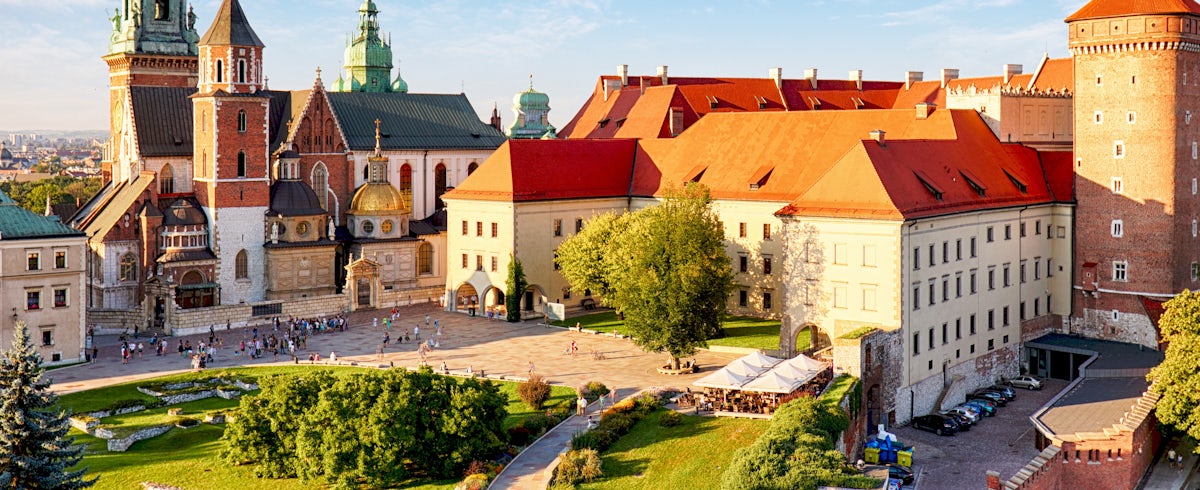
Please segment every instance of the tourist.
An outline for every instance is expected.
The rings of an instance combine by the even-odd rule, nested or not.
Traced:
[[[137,345],[137,355],[139,359],[142,358],[143,353],[144,345],[142,342],[138,342]]]
[[[413,334],[415,339],[420,340],[420,336],[419,331],[420,333],[419,325],[414,326]]]
[[[587,400],[581,392],[577,401],[577,414],[582,415],[585,413],[588,402]]]
[[[444,360],[441,364],[441,370],[444,374],[448,374],[449,370],[447,365],[445,361]]]
[[[532,376],[535,370],[535,366],[533,361],[529,359],[528,366],[528,373],[531,377]]]
[[[329,357],[329,361],[335,363],[337,362],[337,358],[336,353],[335,351],[331,351],[331,353]]]
[[[574,340],[571,341],[570,350],[570,354],[573,356],[577,353],[578,349],[577,342]]]
[[[425,325],[428,327],[430,324],[430,316],[427,314],[425,317]]]
[[[92,352],[92,356],[91,361],[94,365],[98,357],[98,351],[99,353],[98,347],[93,347]]]

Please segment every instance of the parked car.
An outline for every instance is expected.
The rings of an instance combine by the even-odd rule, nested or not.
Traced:
[[[966,418],[968,423],[972,425],[976,424],[980,418],[980,414],[976,411],[961,406],[952,408],[946,411],[960,415]]]
[[[1012,387],[1003,385],[991,385],[984,389],[999,392],[1007,397],[1010,401],[1014,399],[1016,394]]]
[[[977,391],[968,395],[967,399],[983,399],[991,401],[998,406],[1005,406],[1007,402],[1001,393],[986,391]]]
[[[936,414],[915,417],[912,422],[912,426],[915,428],[932,432],[940,436],[947,436],[952,435],[960,430],[960,426],[954,418]]]
[[[1004,391],[991,388],[980,388],[973,393],[993,393],[1001,397],[1002,400],[1005,404],[1010,401],[1014,399],[1014,397],[1009,395]]]
[[[971,420],[964,415],[954,412],[946,410],[947,411],[939,411],[938,414],[946,417],[953,418],[959,425],[959,431],[969,431],[972,424]]]
[[[967,403],[963,403],[953,408],[956,409],[963,410],[967,412],[975,415],[978,419],[982,419],[985,415],[981,407],[973,405]]]
[[[980,399],[969,399],[963,404],[975,407],[980,410],[981,414],[990,417],[995,415],[996,407],[990,400]]]
[[[903,485],[911,485],[914,481],[914,473],[908,468],[893,464],[888,464],[889,477],[892,479],[900,480]]]
[[[1009,386],[1025,388],[1031,390],[1040,390],[1043,385],[1042,381],[1037,378],[1032,376],[1023,375],[1006,381]]]

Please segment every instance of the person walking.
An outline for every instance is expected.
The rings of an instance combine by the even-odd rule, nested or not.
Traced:
[[[528,372],[529,376],[532,376],[535,370],[535,366],[533,361],[529,359],[528,366]]]
[[[581,415],[585,414],[588,401],[581,392],[577,401],[577,415]]]

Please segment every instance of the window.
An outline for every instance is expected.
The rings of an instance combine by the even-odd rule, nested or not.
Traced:
[[[1113,150],[1114,158],[1124,158],[1125,152],[1123,141],[1114,142]]]
[[[1114,261],[1113,264],[1112,275],[1113,281],[1117,281],[1124,282],[1128,280],[1128,265],[1126,261]]]
[[[834,243],[834,252],[833,263],[836,265],[846,265],[848,262],[848,258],[847,245],[844,243]]]
[[[67,289],[63,288],[64,289],[54,289],[53,295],[54,303],[54,307],[60,308],[67,306]]]
[[[1200,158],[1200,147],[1196,141],[1191,142],[1191,151],[1192,159]]]
[[[928,304],[931,306],[936,303],[936,279],[928,279]]]
[[[765,223],[767,224],[763,224],[763,240],[771,240],[771,224],[769,223]]]
[[[1040,271],[1041,271],[1040,261],[1041,257],[1035,257],[1034,262],[1034,276],[1035,280],[1041,280],[1041,275]]]
[[[239,151],[237,159],[237,177],[242,178],[246,177],[247,173],[246,162],[246,155],[244,151]]]
[[[136,257],[133,253],[128,253],[121,258],[119,267],[120,267],[119,281],[137,281],[137,276]]]
[[[772,258],[769,256],[763,256],[763,271],[764,275],[771,275],[772,271]]]
[[[468,254],[463,253],[465,254],[462,254],[462,268],[467,270],[468,266]]]
[[[576,218],[575,221],[575,233],[578,233],[582,231],[583,227],[583,219],[581,218]]]
[[[433,274],[433,248],[431,244],[427,243],[422,243],[418,249],[418,274]]]
[[[739,307],[748,307],[748,291],[744,290],[739,290]]]
[[[988,311],[987,326],[989,331],[994,330],[995,328],[995,309],[989,309]]]
[[[1192,281],[1197,281],[1200,277],[1200,263],[1196,262],[1192,262],[1190,265],[1190,276]]]
[[[1027,232],[1026,223],[1022,222],[1019,225],[1020,236],[1022,237],[1026,237],[1027,236]]]
[[[1034,315],[1035,317],[1040,316],[1040,298],[1035,298],[1034,301]]]
[[[403,200],[409,210],[413,209],[412,195],[413,191],[412,178],[413,172],[411,166],[406,163],[400,166],[400,185],[399,190]]]
[[[803,290],[803,300],[805,305],[813,305],[818,293],[815,280],[810,279],[805,282]]]
[[[975,345],[972,343],[969,347],[969,351],[972,355],[975,351]]]
[[[977,290],[977,269],[971,269],[969,273],[969,291],[971,295],[976,294]]]
[[[558,260],[559,257],[557,251],[555,249],[553,258],[552,263],[553,270],[560,270],[561,266]]]
[[[223,60],[218,59],[215,63],[215,67],[216,83],[223,83],[224,79],[224,67]]]
[[[446,192],[448,183],[447,178],[447,167],[443,164],[440,163],[436,165],[434,170],[435,204],[436,210],[444,209],[445,205],[442,199],[442,195]]]
[[[159,185],[159,194],[170,194],[174,193],[174,188],[173,171],[171,165],[168,164],[163,166],[158,175]]]
[[[498,236],[498,223],[492,221],[491,226],[491,237],[493,238],[497,238]]]
[[[943,323],[941,327],[942,343],[943,345],[947,344],[949,340],[948,333],[948,323]]]
[[[949,245],[948,241],[944,241],[942,245],[942,263],[948,263],[949,259]]]
[[[1019,269],[1020,282],[1023,284],[1026,283],[1027,275],[1026,273],[1027,269],[1027,260],[1022,259]]]
[[[482,256],[480,255],[476,255],[475,268],[478,272],[483,270],[483,263]]]
[[[933,327],[928,330],[928,349],[932,351],[935,347],[935,332]]]
[[[238,71],[237,82],[240,83],[246,83],[247,77],[246,63],[244,59],[239,59],[237,67]]]
[[[913,355],[920,355],[920,341],[919,332],[915,332],[913,335],[913,339],[912,343],[913,347]]]
[[[1111,236],[1119,238],[1123,236],[1123,220],[1112,220],[1111,225]]]
[[[962,336],[962,325],[961,318],[956,318],[955,323],[955,340],[961,340]]]
[[[461,232],[462,236],[467,236],[468,234],[468,222],[464,220],[461,224],[462,225],[461,227],[462,231]]]
[[[988,273],[988,290],[995,290],[995,266],[989,266]]]
[[[155,0],[154,11],[154,20],[161,21],[169,19],[170,12],[168,6],[168,0]]]
[[[962,276],[961,272],[957,272],[955,278],[955,283],[956,297],[962,297],[963,292],[962,283]]]
[[[1193,218],[1191,225],[1191,230],[1193,237],[1196,237],[1200,229],[1198,229],[1198,226],[1200,226],[1200,223],[1198,223],[1197,219]]]
[[[989,351],[994,350],[994,339],[988,339],[988,349]]]
[[[740,224],[739,222],[739,235],[737,235],[741,238],[746,238],[747,236],[747,225],[745,222],[741,222]]]
[[[1004,306],[1002,310],[1002,318],[1003,326],[1009,326],[1009,306]]]
[[[1192,116],[1191,112],[1190,111],[1185,111],[1185,124],[1190,124],[1190,123]]]
[[[863,285],[862,290],[862,309],[865,311],[876,311],[877,307],[876,304],[877,288],[873,285]]]
[[[833,295],[833,308],[843,309],[847,308],[847,285],[843,283],[841,284],[834,284],[832,289]]]
[[[1198,182],[1196,178],[1191,179],[1191,190],[1193,195],[1196,195],[1198,190]]]
[[[496,256],[492,256],[491,259],[491,265],[490,270],[493,272],[497,272],[498,268],[498,259]],[[556,271],[559,267],[558,266],[557,259],[555,262],[555,267]]]
[[[1095,79],[1097,87],[1098,86],[1102,86],[1102,75],[1096,75]]]
[[[1022,322],[1023,321],[1027,318],[1026,315],[1026,302],[1022,301],[1021,301],[1019,305],[1019,318]]]
[[[990,242],[994,242],[994,227],[990,226],[988,226],[986,232],[986,241],[990,243]]]
[[[476,171],[478,167],[478,163],[474,162],[473,162],[468,165],[467,173],[468,171],[468,176],[472,174],[475,170]],[[569,290],[564,293],[564,294],[566,298],[569,298]]]
[[[976,258],[977,256],[976,237],[972,236],[970,239],[970,258]]]
[[[553,219],[553,236],[558,237],[562,237],[562,219]]]
[[[235,275],[236,279],[248,279],[248,255],[246,250],[240,250],[235,257]]]
[[[1130,124],[1135,124],[1136,122],[1137,117],[1136,112],[1132,111],[1128,111],[1130,112],[1127,112],[1127,122]]]
[[[942,302],[948,301],[949,297],[949,280],[948,276],[942,276],[941,284],[942,286]]]
[[[1103,122],[1103,112],[1101,111],[1095,111],[1094,114],[1093,120],[1095,124],[1102,124]]]
[[[27,270],[33,271],[36,270],[40,270],[40,252],[27,252]]]
[[[772,310],[772,293],[768,292],[763,292],[763,310]]]
[[[240,133],[245,133],[247,130],[247,116],[245,110],[239,110],[237,119],[238,131]]]
[[[962,253],[963,251],[962,242],[962,238],[956,240],[956,251],[955,255],[956,257],[956,261],[961,261],[963,257]]]
[[[914,263],[913,270],[920,270],[920,247],[913,247],[913,265]]]
[[[27,301],[27,310],[36,310],[40,309],[41,302],[40,301],[40,291],[26,291]]]
[[[53,337],[53,330],[48,329],[46,330],[42,330],[42,346],[54,346]]]
[[[935,266],[936,262],[935,253],[935,245],[930,243],[929,248],[928,264],[931,267]]]
[[[976,335],[976,314],[972,313],[969,317],[969,323],[968,321],[969,331],[969,335]]]
[[[1012,236],[1012,229],[1011,225],[1005,225],[1004,230],[1005,240],[1011,240]]]
[[[1011,284],[1011,277],[1010,272],[1011,266],[1007,263],[1003,265],[1003,286],[1008,288]]]
[[[863,245],[863,261],[862,265],[865,267],[876,267],[877,263],[876,258],[876,249],[874,245]]]
[[[1040,236],[1042,232],[1041,220],[1035,220],[1035,235]]]
[[[483,235],[483,223],[477,221],[476,224],[476,236],[478,237],[482,237]]]
[[[67,268],[67,264],[66,251],[55,251],[54,269],[63,269]]]
[[[1113,177],[1111,184],[1111,190],[1113,194],[1123,194],[1123,182],[1121,177]]]
[[[739,272],[744,273],[748,272],[748,257],[744,254],[739,256]]]
[[[914,310],[920,309],[921,302],[920,301],[920,283],[914,283],[912,289],[912,302]]]

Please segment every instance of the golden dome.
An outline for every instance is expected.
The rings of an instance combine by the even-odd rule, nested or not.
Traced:
[[[357,190],[350,204],[350,212],[394,212],[398,211],[407,212],[407,207],[400,193],[392,185],[385,183],[370,183],[364,185]]]

